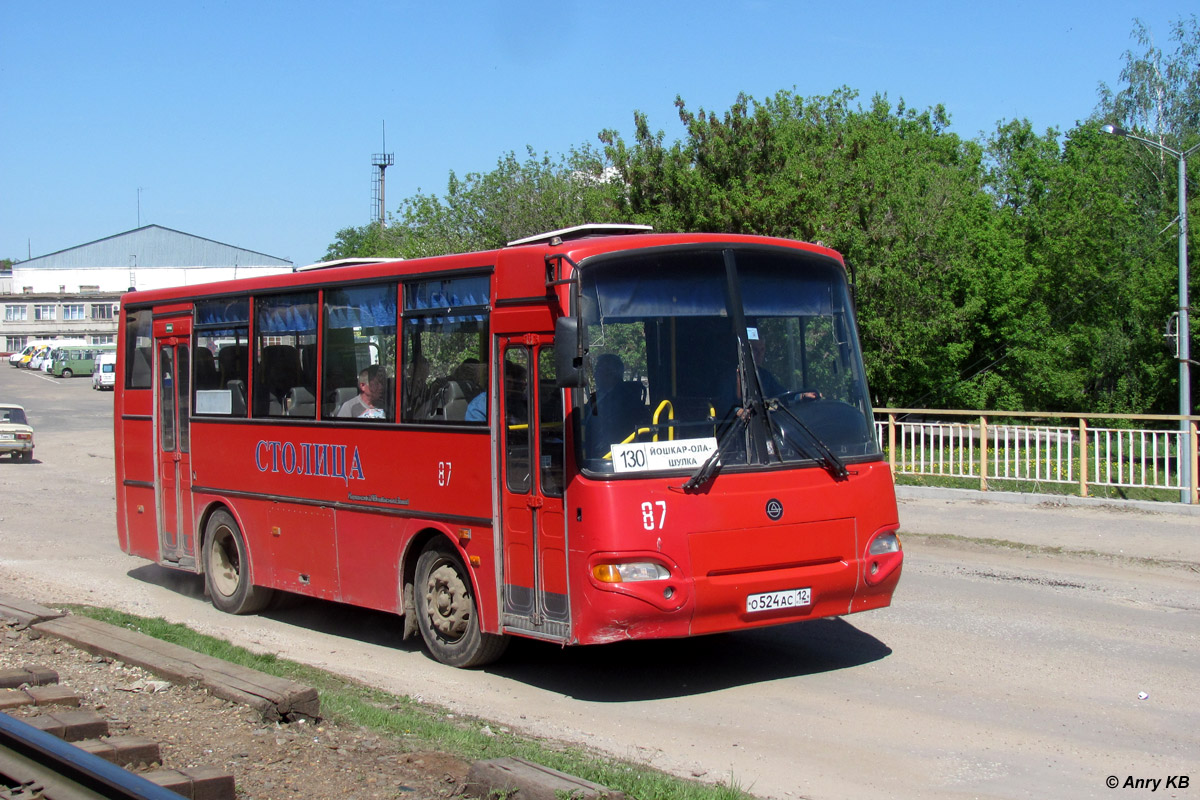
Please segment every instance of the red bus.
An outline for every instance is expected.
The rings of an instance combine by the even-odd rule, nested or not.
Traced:
[[[844,265],[838,253],[814,244],[741,235],[657,234],[637,226],[584,226],[524,239],[494,251],[382,263],[320,265],[285,275],[128,293],[122,302],[115,409],[118,534],[124,552],[204,576],[206,592],[218,609],[237,614],[261,611],[280,590],[402,614],[407,635],[421,634],[433,658],[455,666],[477,666],[498,658],[511,635],[570,644],[707,634],[852,613],[889,605],[902,565],[894,487],[874,429]]]

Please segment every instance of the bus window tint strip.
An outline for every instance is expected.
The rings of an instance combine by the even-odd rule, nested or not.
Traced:
[[[422,281],[406,284],[405,291],[405,311],[458,308],[469,306],[488,306],[490,297],[489,286],[490,279],[486,276],[474,276],[469,277]]]
[[[249,324],[249,299],[245,297],[238,298],[196,302],[196,327],[215,326],[230,326],[238,323]]]

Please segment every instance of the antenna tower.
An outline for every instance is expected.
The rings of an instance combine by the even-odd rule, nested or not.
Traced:
[[[384,152],[372,155],[372,164],[374,168],[373,175],[372,210],[372,221],[377,222],[382,226],[386,226],[385,187],[385,170],[390,166],[394,165],[394,154]],[[386,152],[386,129],[384,123],[383,134],[383,148]]]

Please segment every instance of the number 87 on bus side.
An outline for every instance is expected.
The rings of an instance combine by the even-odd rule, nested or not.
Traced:
[[[202,576],[214,606],[231,613],[253,613],[283,591],[397,613],[437,661],[469,668],[496,660],[514,635],[567,644],[688,636],[776,625],[888,606],[903,562],[892,478],[877,441],[843,262],[831,249],[789,240],[722,234],[658,234],[638,226],[582,226],[515,241],[500,250],[404,261],[354,260],[317,265],[286,275],[127,293],[122,302],[115,403],[118,536],[124,552]]]

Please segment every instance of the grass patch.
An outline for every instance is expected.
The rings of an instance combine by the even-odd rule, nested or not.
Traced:
[[[500,726],[376,689],[351,679],[270,654],[259,654],[161,618],[147,618],[110,609],[71,605],[71,612],[141,633],[207,655],[269,674],[315,687],[319,691],[322,717],[332,723],[362,727],[397,741],[410,751],[435,750],[469,760],[489,759],[509,756],[523,758],[626,793],[641,800],[753,800],[734,780],[716,785],[682,779],[632,763],[615,760],[577,747],[562,747],[502,730]]]

